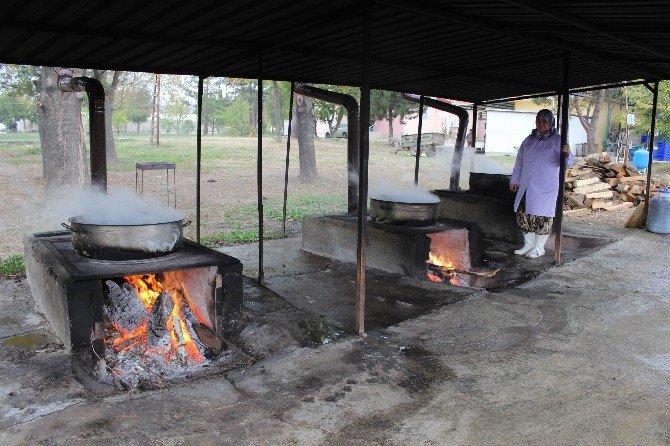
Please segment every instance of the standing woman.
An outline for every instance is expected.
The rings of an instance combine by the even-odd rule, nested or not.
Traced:
[[[524,236],[524,247],[514,251],[517,255],[525,255],[531,258],[539,257],[545,254],[544,247],[550,232],[555,214],[559,183],[559,174],[561,151],[567,154],[567,168],[573,164],[574,158],[570,151],[569,145],[564,145],[561,149],[561,135],[556,131],[554,115],[549,109],[541,109],[536,116],[536,127],[522,143],[518,152],[515,165],[510,183],[510,190],[516,192],[516,197],[514,206],[517,222]]]

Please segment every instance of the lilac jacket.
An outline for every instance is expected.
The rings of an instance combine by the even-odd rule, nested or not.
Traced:
[[[559,185],[559,175],[561,139],[558,132],[543,142],[529,135],[522,143],[518,152],[510,184],[519,184],[514,206],[515,213],[524,194],[526,194],[526,214],[548,217],[554,217]],[[570,167],[574,162],[574,157],[571,152],[566,161],[566,167]]]

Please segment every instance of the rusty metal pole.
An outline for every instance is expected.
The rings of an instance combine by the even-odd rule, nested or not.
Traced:
[[[554,260],[557,265],[561,265],[562,233],[562,226],[563,208],[565,185],[566,163],[567,155],[562,151],[562,147],[568,143],[569,117],[569,80],[570,58],[569,53],[564,53],[563,70],[563,84],[561,93],[562,97],[561,104],[561,144],[559,174],[559,188],[556,207],[556,216],[554,224],[555,238],[555,251]]]
[[[262,108],[263,88],[263,58],[261,54],[258,61],[258,66],[257,117],[258,131],[257,139],[258,143],[257,164],[257,179],[258,201],[259,235],[259,254],[258,277],[258,284],[263,286],[264,282],[263,256],[264,252],[263,248],[264,230],[264,213],[262,197],[262,128],[263,130],[262,122],[263,106]]]
[[[365,312],[366,260],[367,205],[368,183],[369,133],[370,105],[370,77],[372,2],[371,0],[366,0],[363,5],[363,30],[361,96],[360,100],[359,179],[358,210],[357,267],[356,292],[356,322],[358,334],[363,334],[365,330]]]
[[[289,163],[291,135],[291,130],[294,89],[295,89],[295,83],[291,81],[289,108],[289,113],[287,137],[287,147],[286,152],[285,171],[283,203],[282,226],[282,231],[284,239],[287,236],[286,231],[287,199],[288,182],[289,174]]]
[[[201,235],[200,237],[201,223],[201,166],[202,152],[201,148],[202,140],[202,112],[203,90],[203,77],[199,75],[198,82],[197,105],[197,121],[196,144],[196,242],[200,245]]]
[[[655,80],[653,88],[649,88],[653,94],[653,100],[651,121],[649,143],[649,155],[648,162],[646,187],[645,200],[645,219],[644,217],[645,225],[648,216],[650,200],[651,174],[652,170],[655,128],[655,124],[657,112],[657,104],[658,98],[659,82]]]
[[[420,164],[421,146],[421,139],[423,118],[424,102],[424,95],[421,94],[419,104],[419,120],[418,124],[417,145],[415,165],[415,175],[414,184],[418,186],[419,168]]]

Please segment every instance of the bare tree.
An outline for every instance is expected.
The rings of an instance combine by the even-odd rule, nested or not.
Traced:
[[[299,149],[300,181],[310,183],[318,180],[318,174],[315,155],[314,141],[315,129],[315,124],[314,107],[312,98],[296,94],[295,99],[296,130]]]
[[[81,93],[70,93],[61,91],[57,83],[58,75],[53,67],[42,67],[40,81],[41,88],[38,98],[38,119],[40,139],[43,156],[43,173],[47,192],[62,186],[82,187],[88,183],[88,171],[87,167],[81,111],[82,97]]]
[[[588,99],[588,103],[586,105],[586,111],[583,110],[583,106],[580,97],[576,95],[572,97],[572,102],[581,124],[585,130],[587,135],[587,147],[588,153],[592,153],[596,152],[596,142],[595,138],[596,134],[596,127],[604,101],[607,90],[606,89],[602,89],[595,92],[589,92],[588,94],[584,94],[583,98]]]

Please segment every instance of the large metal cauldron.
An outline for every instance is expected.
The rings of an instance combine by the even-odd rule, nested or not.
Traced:
[[[191,222],[184,223],[183,219],[172,221],[149,224],[119,225],[86,223],[86,216],[78,216],[67,219],[72,225],[62,224],[72,232],[72,240],[75,250],[81,255],[97,259],[116,260],[125,260],[149,258],[164,255],[175,251],[181,243],[184,227],[188,226]]]
[[[470,174],[469,187],[470,185],[469,192],[474,194],[487,195],[487,196],[513,200],[515,197],[515,193],[510,191],[509,186],[511,175],[501,174],[479,173],[471,172]]]
[[[411,203],[374,199],[370,199],[370,210],[372,221],[385,224],[400,224],[422,226],[436,224],[438,213],[438,202],[432,203]]]

